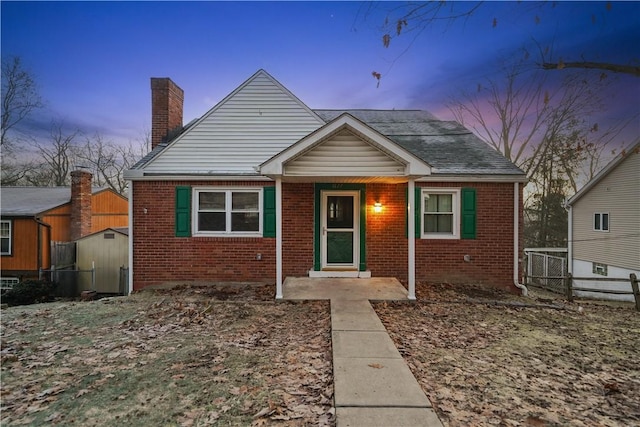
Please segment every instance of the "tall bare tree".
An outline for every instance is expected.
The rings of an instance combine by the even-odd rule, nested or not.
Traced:
[[[43,107],[43,103],[38,91],[36,83],[31,73],[24,69],[20,57],[8,57],[2,61],[2,104],[0,138],[0,144],[3,151],[11,149],[11,141],[9,134],[16,126],[30,115],[36,110]]]
[[[70,181],[70,172],[77,166],[79,149],[77,139],[80,134],[80,130],[66,130],[62,122],[53,122],[51,128],[50,135],[50,139],[46,141],[35,140],[32,144],[35,150],[36,161],[38,166],[36,171],[26,176],[27,181],[32,185],[45,186],[62,186],[69,185]]]
[[[127,145],[117,144],[112,141],[105,140],[103,136],[98,133],[93,136],[85,139],[85,143],[78,155],[79,159],[94,175],[94,183],[99,186],[106,186],[121,194],[125,193],[127,184],[123,177],[124,171],[131,168],[135,163],[143,157],[146,152],[146,141],[135,142],[131,140]]]

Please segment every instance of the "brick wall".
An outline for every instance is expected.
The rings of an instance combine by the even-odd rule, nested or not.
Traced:
[[[496,183],[417,183],[417,187],[439,187],[454,188],[471,187],[477,189],[477,239],[416,239],[416,281],[463,283],[479,283],[514,290],[513,277],[513,183],[500,184]],[[407,276],[406,203],[406,185],[367,185],[367,265],[373,276],[391,276],[407,281]],[[378,197],[382,203],[383,213],[374,214],[371,207]],[[522,215],[520,215],[520,250],[522,253]],[[464,262],[464,255],[471,255],[471,262]],[[522,214],[522,197],[520,196],[520,210]]]
[[[141,182],[133,182],[134,218],[134,288],[167,282],[216,281],[275,281],[275,238],[222,238],[200,237],[174,238],[174,201],[175,187],[179,185],[257,186],[270,184],[247,182]],[[476,183],[438,184],[429,183],[428,187],[473,187],[477,189],[477,240],[444,240],[416,239],[416,277],[417,281],[480,283],[515,290],[512,283],[513,247],[513,184]],[[367,266],[374,277],[392,276],[407,281],[406,194],[406,185],[372,184],[366,186],[367,220]],[[305,276],[313,264],[314,184],[283,184],[283,276]],[[373,213],[373,203],[380,200],[384,208],[381,213]],[[471,262],[463,261],[466,254],[471,255]],[[262,254],[262,261],[255,260],[257,252]],[[522,237],[522,219],[520,229]]]
[[[133,183],[133,242],[134,254],[133,267],[134,289],[140,289],[146,286],[168,282],[229,281],[268,281],[275,282],[275,238],[175,237],[174,223],[175,215],[175,187],[187,185],[196,186],[261,186],[262,183],[213,182],[161,181],[155,182],[139,181]],[[259,252],[262,256],[261,261],[255,258]]]

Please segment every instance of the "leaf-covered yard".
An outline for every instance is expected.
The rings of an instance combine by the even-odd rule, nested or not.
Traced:
[[[2,309],[2,425],[264,425],[334,425],[329,302],[273,302],[273,286],[218,285],[150,291],[124,297],[88,302],[60,302]],[[630,304],[576,303],[563,308],[561,299],[528,299],[476,286],[418,285],[418,302],[374,303],[374,307],[446,426],[484,425],[640,425],[640,316]]]

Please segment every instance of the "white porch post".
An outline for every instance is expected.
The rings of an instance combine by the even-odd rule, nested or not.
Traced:
[[[408,300],[416,300],[415,291],[415,214],[414,214],[416,206],[415,193],[415,183],[412,177],[408,182],[408,213],[407,217],[408,223]]]
[[[275,182],[276,202],[276,299],[283,299],[283,284],[282,261],[282,235],[283,237],[282,228],[282,184],[281,177],[277,177]]]

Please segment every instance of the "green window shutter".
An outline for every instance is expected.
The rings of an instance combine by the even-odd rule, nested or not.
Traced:
[[[476,204],[476,188],[462,188],[461,193],[461,239],[476,239],[476,225],[477,221]]]
[[[175,190],[175,237],[191,237],[191,187],[185,186],[177,186]]]
[[[415,195],[415,204],[414,208],[415,222],[415,237],[420,239],[421,235],[421,199],[422,189],[418,187],[414,187]],[[408,210],[405,210],[405,236],[409,235],[408,234]],[[407,202],[405,206],[408,205],[408,190],[405,190],[405,199]]]
[[[263,237],[276,237],[276,200],[275,187],[263,187]]]

